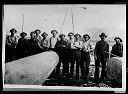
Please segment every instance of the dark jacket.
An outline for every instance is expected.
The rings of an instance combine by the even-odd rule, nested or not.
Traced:
[[[17,43],[15,35],[14,37],[8,36],[6,38],[6,47],[12,48],[16,48]]]
[[[28,51],[29,55],[31,55],[39,53],[40,48],[39,45],[39,41],[35,38],[32,39],[31,37],[28,41],[29,46],[29,50]]]
[[[109,52],[109,44],[106,41],[99,41],[96,43],[95,50],[94,50],[94,55],[96,55],[97,56],[97,59],[100,59],[100,60],[106,61],[109,58],[109,54],[107,53],[106,52]],[[105,52],[105,51],[107,51]]]
[[[123,55],[123,46],[120,42],[119,44],[115,44],[112,46],[112,50],[111,53],[117,56],[122,57]],[[111,56],[112,56],[112,55],[111,54]]]
[[[17,52],[17,56],[20,58],[27,56],[28,48],[28,40],[26,38],[22,39],[24,38],[20,38],[18,41],[17,48],[16,46]]]

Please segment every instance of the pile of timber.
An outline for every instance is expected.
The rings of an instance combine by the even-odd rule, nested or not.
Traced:
[[[107,75],[107,79],[113,82],[113,85],[117,85],[116,84],[119,86],[122,86],[122,58],[120,57],[121,58],[117,57],[113,57],[109,59],[107,63],[107,69],[106,67]]]

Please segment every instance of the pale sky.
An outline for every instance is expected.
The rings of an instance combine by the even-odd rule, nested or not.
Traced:
[[[124,38],[126,33],[126,5],[107,5],[89,4],[79,5],[81,4],[73,5],[43,5],[39,4],[41,5],[4,5],[4,19],[3,24],[4,28],[4,32],[7,32],[8,35],[11,28],[15,28],[18,32],[17,35],[19,35],[22,31],[23,15],[24,13],[24,29],[23,29],[28,35],[29,37],[30,32],[36,29],[40,29],[43,34],[44,30],[46,32],[51,36],[50,31],[51,33],[51,30],[55,29],[59,32],[60,32],[63,22],[66,10],[68,7],[68,9],[64,25],[62,30],[62,34],[63,33],[67,35],[68,33],[73,31],[72,21],[71,14],[71,9],[72,7],[73,15],[74,27],[75,33],[79,33],[82,35],[87,33],[88,35],[89,33],[92,38],[94,37],[98,37],[97,35],[101,34],[98,32],[104,32],[110,37],[117,36],[115,35],[122,37],[120,38]],[[83,9],[80,7],[85,7],[88,9]]]

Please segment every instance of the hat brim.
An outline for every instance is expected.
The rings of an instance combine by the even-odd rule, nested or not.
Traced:
[[[119,39],[121,43],[122,41],[122,39],[118,37],[113,39],[116,41],[116,39]]]
[[[74,37],[78,36],[81,37],[81,35],[74,35]]]
[[[44,35],[48,36],[48,34],[43,34],[40,36],[44,36]]]
[[[17,30],[13,29],[11,29],[10,32],[16,31],[14,32],[17,33]]]
[[[26,33],[21,33],[20,36],[23,36],[21,35],[25,34],[26,37],[28,35]]]
[[[101,36],[108,37],[105,35],[99,35],[99,37],[103,37]]]
[[[63,36],[65,37],[65,35],[62,35],[58,36],[61,38]]]
[[[90,36],[88,35],[84,35],[83,38],[88,37],[90,40]]]
[[[51,31],[51,35],[53,32],[56,32],[57,35],[59,33],[56,31]]]

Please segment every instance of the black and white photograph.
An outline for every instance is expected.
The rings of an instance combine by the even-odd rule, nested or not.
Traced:
[[[105,91],[126,91],[126,71],[127,67],[126,60],[126,5],[124,4],[67,4],[14,4],[4,4],[3,7],[3,13],[2,22],[3,26],[2,47],[2,59],[3,81],[3,89],[9,88],[13,90],[13,89],[17,88],[26,90],[37,89],[44,90],[42,89],[53,90],[61,90],[65,91],[76,90]]]

